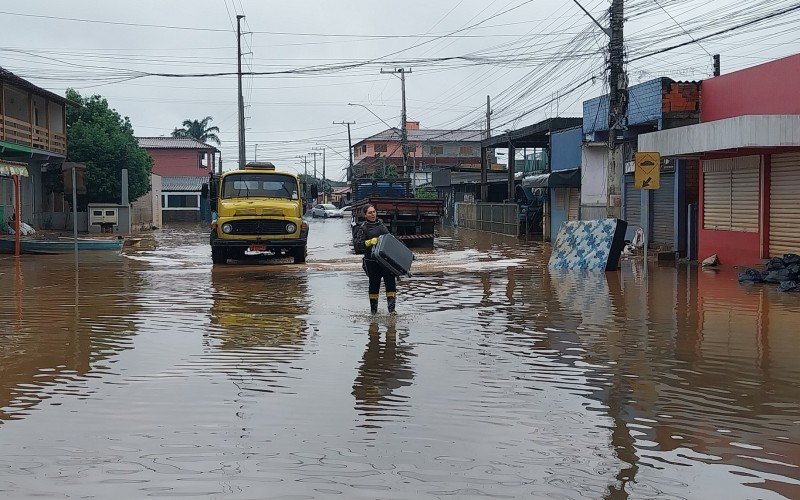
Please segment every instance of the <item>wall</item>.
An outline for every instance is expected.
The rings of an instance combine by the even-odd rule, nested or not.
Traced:
[[[143,229],[162,228],[161,205],[161,197],[162,193],[160,176],[153,174],[151,176],[151,190],[145,195],[131,203],[131,223],[133,231]]]
[[[761,231],[757,232],[724,231],[703,229],[704,211],[703,201],[704,183],[704,176],[702,170],[702,162],[700,162],[699,171],[700,180],[699,187],[698,234],[698,259],[702,260],[714,254],[718,255],[722,265],[730,266],[744,265],[751,266],[757,264],[761,258],[761,242],[762,238]],[[765,188],[761,186],[762,195]]]
[[[799,54],[703,81],[701,96],[701,121],[706,122],[744,115],[785,114],[800,114],[800,93],[797,89],[797,79],[800,74],[800,54]]]
[[[661,120],[662,115],[662,99],[663,85],[671,80],[663,78],[659,78],[631,86],[629,90],[628,123],[632,125]],[[583,102],[583,133],[608,130],[608,94]]]
[[[206,165],[200,169],[200,162],[199,158],[203,151],[195,149],[148,149],[147,151],[153,159],[153,173],[162,176],[207,176],[209,171]]]
[[[550,212],[550,241],[555,242],[562,224],[568,220],[568,204],[569,188],[554,188],[549,190],[550,194],[549,202]]]
[[[551,171],[576,168],[581,166],[581,149],[583,132],[581,127],[554,132],[551,137]]]
[[[581,169],[581,206],[603,206],[604,212],[607,200],[607,171],[608,151],[605,146],[596,146],[584,144],[582,148]]]

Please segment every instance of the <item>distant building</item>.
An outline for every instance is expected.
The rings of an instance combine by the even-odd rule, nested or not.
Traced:
[[[457,170],[481,170],[481,140],[486,132],[479,130],[444,130],[434,129],[428,130],[420,129],[420,123],[408,121],[406,125],[408,137],[408,177],[413,178],[416,186],[431,182],[431,172],[445,168]],[[354,176],[372,176],[375,172],[387,167],[392,167],[402,176],[402,164],[401,132],[400,128],[391,128],[357,142],[353,147],[354,165]]]
[[[200,196],[202,184],[207,181],[209,175],[213,170],[220,151],[215,147],[192,138],[158,137],[138,137],[139,146],[147,151],[153,159],[152,173],[161,177],[161,217],[164,223],[177,222],[195,222],[209,219],[210,215],[204,199]]]

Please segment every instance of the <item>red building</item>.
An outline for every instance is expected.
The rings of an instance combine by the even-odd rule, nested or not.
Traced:
[[[641,135],[639,139],[639,151],[657,151],[668,157],[699,158],[699,206],[696,228],[699,259],[716,253],[724,265],[752,265],[760,260],[789,253],[800,253],[800,107],[800,93],[796,81],[800,71],[800,54],[703,81],[701,88],[701,124]]]
[[[138,137],[139,145],[148,152],[153,159],[152,173],[161,177],[162,187],[161,202],[163,222],[194,222],[203,219],[204,203],[200,196],[202,184],[207,181],[209,174],[213,169],[220,152],[217,148],[192,138],[156,137]]]

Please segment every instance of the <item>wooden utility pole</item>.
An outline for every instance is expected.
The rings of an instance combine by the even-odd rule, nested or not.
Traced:
[[[351,130],[350,125],[357,123],[355,122],[333,122],[333,124],[347,125],[348,135],[348,139],[349,161],[349,167],[347,173],[347,180],[349,183],[352,179],[353,171],[353,153],[351,137]]]
[[[241,38],[241,21],[245,16],[241,15],[237,15],[237,69],[238,91],[238,108],[239,154],[239,168],[244,170],[246,163],[245,137],[244,114],[244,102],[242,90],[242,61]]]
[[[489,155],[489,148],[482,148],[481,186],[481,202],[488,202],[488,185]],[[487,95],[486,102],[486,126],[485,139],[489,139],[491,136],[491,113],[492,115],[490,100],[490,96]]]
[[[628,100],[627,77],[624,66],[624,39],[623,35],[624,15],[624,7],[623,0],[612,0],[610,11],[609,73],[609,134],[608,143],[609,151],[607,197],[607,217],[612,218],[621,217],[621,188],[624,160],[622,136],[627,124],[627,112]]]
[[[408,174],[408,149],[406,100],[405,83],[405,74],[413,71],[410,69],[398,68],[390,71],[381,70],[381,73],[392,74],[400,74],[401,84],[402,109],[401,112],[401,142],[403,166],[403,175],[405,178]]]

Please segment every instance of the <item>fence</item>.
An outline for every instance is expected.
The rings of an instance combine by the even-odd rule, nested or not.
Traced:
[[[455,204],[456,220],[456,226],[477,230],[514,236],[519,236],[519,208],[517,204],[471,203],[459,202]]]

